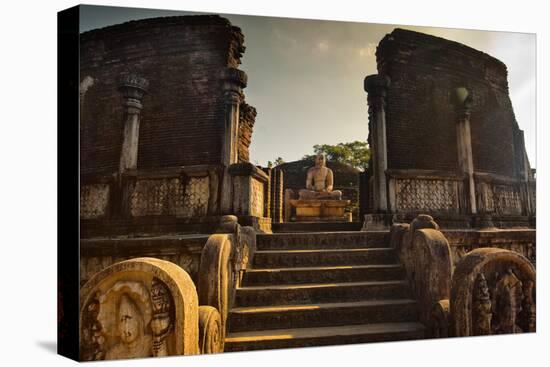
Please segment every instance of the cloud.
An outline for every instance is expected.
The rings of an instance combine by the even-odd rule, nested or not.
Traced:
[[[357,48],[357,50],[356,51],[360,58],[372,57],[375,56],[377,44],[376,46],[376,43],[370,42],[365,46]]]

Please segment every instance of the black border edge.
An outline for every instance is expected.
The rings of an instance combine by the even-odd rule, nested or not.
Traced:
[[[58,85],[57,102],[57,165],[57,195],[57,277],[58,281],[57,292],[57,317],[58,321],[57,336],[57,353],[73,360],[79,360],[79,218],[79,29],[80,7],[76,6],[57,13],[57,81]]]

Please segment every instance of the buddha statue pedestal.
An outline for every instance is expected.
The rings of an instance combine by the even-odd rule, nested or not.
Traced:
[[[323,222],[327,221],[336,222],[350,222],[352,219],[350,213],[346,213],[345,210],[346,206],[350,205],[351,201],[349,200],[332,200],[310,199],[305,200],[295,199],[289,201],[295,209],[297,214],[291,219],[294,221]]]

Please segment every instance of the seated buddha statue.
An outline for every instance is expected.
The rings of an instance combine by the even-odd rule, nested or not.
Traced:
[[[326,158],[324,154],[318,154],[315,159],[315,166],[308,169],[306,181],[306,189],[301,189],[299,192],[299,200],[341,200],[342,196],[342,192],[338,190],[333,190],[333,173],[331,169],[326,166]]]

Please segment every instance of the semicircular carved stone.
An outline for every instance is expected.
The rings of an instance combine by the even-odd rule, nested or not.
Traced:
[[[454,336],[463,336],[534,332],[536,319],[535,268],[529,260],[517,252],[496,248],[481,248],[469,252],[457,265],[452,279],[451,300],[451,316],[452,322],[451,331]]]
[[[205,354],[222,353],[224,350],[224,340],[220,314],[213,306],[199,306],[199,346],[201,354]]]
[[[190,277],[182,268],[170,262],[153,258],[136,258],[111,265],[91,278],[81,289],[80,306],[80,359],[85,361],[136,358],[158,356],[198,354],[198,298],[195,286]]]
[[[225,339],[226,323],[231,296],[230,292],[233,276],[230,261],[232,246],[231,235],[225,234],[213,234],[209,238],[205,246],[202,251],[198,276],[198,293],[200,305],[211,306],[218,310],[221,317],[222,335]]]

